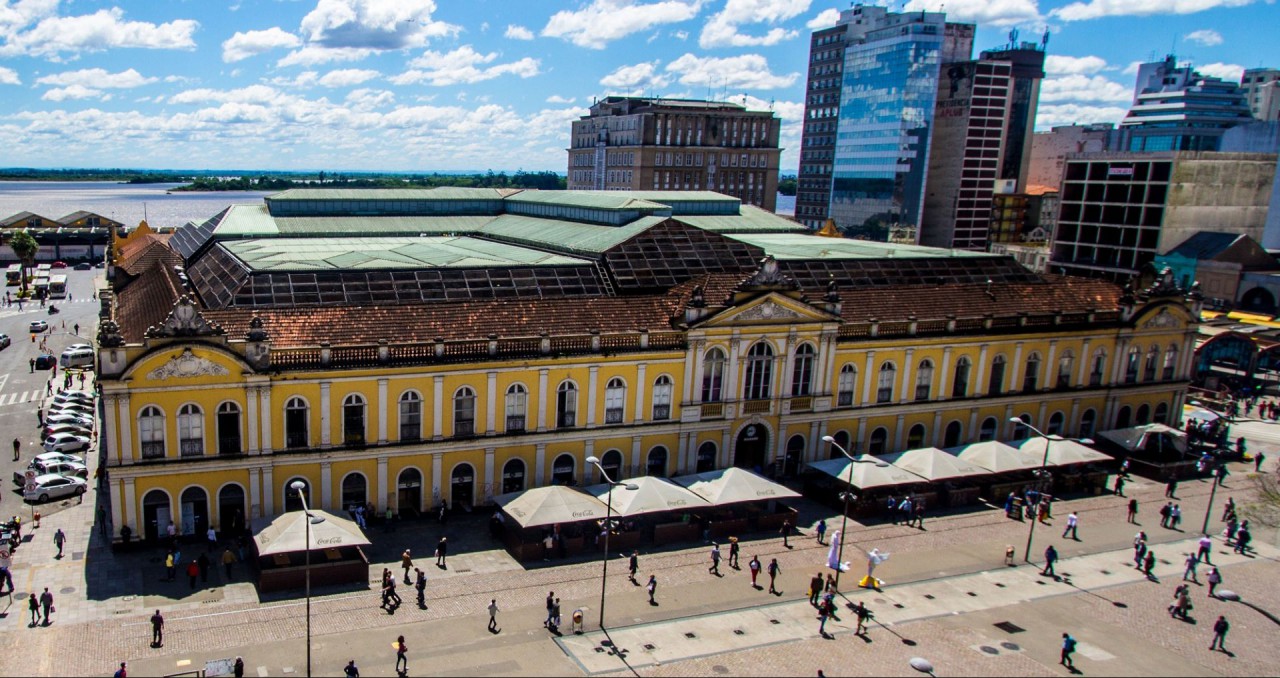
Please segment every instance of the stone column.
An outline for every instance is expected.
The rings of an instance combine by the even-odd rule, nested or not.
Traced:
[[[874,370],[874,361],[875,351],[867,351],[865,356],[864,375],[864,383],[863,394],[861,402],[864,404],[874,402],[871,398],[873,384],[878,385],[878,374]]]
[[[546,424],[547,420],[548,374],[549,370],[544,368],[538,370],[538,385],[537,418],[536,431],[540,433],[547,430]]]
[[[432,464],[431,468],[432,480],[432,496],[433,506],[437,503],[443,501],[442,485],[443,467],[443,453],[439,452],[432,453]]]
[[[259,411],[258,404],[260,387],[246,387],[245,394],[247,425],[247,453],[256,455],[259,451],[260,434],[259,429]]]
[[[545,471],[545,461],[546,443],[537,443],[535,450],[534,477],[534,487],[541,487],[544,485]]]
[[[120,395],[116,398],[120,436],[120,441],[117,451],[117,459],[122,463],[130,462],[141,457],[134,449],[131,436],[132,413],[130,407],[130,397],[127,393]]]
[[[630,477],[635,477],[639,474],[640,458],[642,453],[641,446],[642,439],[641,436],[632,436],[632,454],[631,473]]]
[[[900,396],[897,402],[904,403],[911,402],[914,398],[914,390],[911,379],[914,362],[914,349],[907,349],[903,363]]]
[[[497,430],[496,426],[497,406],[498,401],[497,390],[497,371],[488,371],[487,376],[486,399],[486,420],[485,435],[495,435]]]
[[[938,376],[938,392],[936,395],[936,400],[948,400],[951,396],[951,390],[952,386],[949,381],[951,376],[951,365],[952,347],[945,347]]]
[[[1083,386],[1088,386],[1088,376],[1091,370],[1092,366],[1093,357],[1090,351],[1090,339],[1085,339],[1082,345],[1080,358],[1081,364],[1079,368],[1076,384]]]
[[[484,460],[484,468],[485,488],[483,500],[485,504],[489,503],[494,495],[500,493],[495,491],[494,478],[495,480],[495,447],[486,447],[484,451],[485,455]]]
[[[137,501],[135,483],[134,478],[126,478],[123,483],[123,510],[115,513],[116,501],[113,497],[113,523],[121,526],[128,525],[132,531],[134,536],[140,539],[145,538],[145,531],[140,519],[141,511]]]
[[[385,456],[380,456],[376,458],[377,467],[376,465],[376,493],[374,503],[376,511],[384,511],[390,506],[389,502],[389,498],[392,494],[388,476],[388,464],[389,458]],[[398,505],[395,509],[399,509]]]
[[[647,379],[647,365],[641,362],[637,367],[637,377],[635,387],[635,396],[633,418],[635,424],[642,424],[647,420],[646,414],[648,409],[645,402]],[[670,415],[674,418],[674,412]]]
[[[598,377],[599,367],[594,365],[589,367],[589,375],[586,395],[587,403],[587,411],[586,428],[594,428],[596,425],[596,404],[598,392]]]
[[[271,454],[273,450],[272,431],[271,387],[268,385],[259,389],[260,401],[261,427],[261,452],[264,454]]]
[[[262,516],[268,516],[275,515],[273,469],[271,466],[265,466],[261,468],[262,496]]]
[[[389,407],[388,398],[388,379],[384,378],[377,379],[377,395],[378,425],[377,440],[378,444],[386,444],[388,441],[388,411]]]
[[[104,416],[102,420],[102,432],[100,439],[105,447],[104,454],[105,459],[114,460],[117,465],[124,463],[124,457],[116,436],[118,429],[118,415],[117,396],[108,394],[104,399]],[[112,515],[119,515],[117,512]]]
[[[433,419],[432,423],[433,427],[433,440],[441,440],[443,437],[443,402],[444,400],[443,387],[444,376],[435,376],[433,379]]]
[[[323,449],[328,448],[332,445],[331,428],[330,397],[330,382],[320,382],[320,399],[319,403],[320,417],[320,447]]]
[[[332,481],[331,462],[325,461],[320,462],[320,490],[321,508],[325,510],[332,510]]]

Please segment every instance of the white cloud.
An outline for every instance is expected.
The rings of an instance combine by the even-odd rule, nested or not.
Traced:
[[[791,86],[799,77],[799,73],[776,75],[771,72],[765,57],[757,54],[749,54],[726,58],[698,57],[689,52],[665,66],[665,70],[678,76],[678,82],[692,86],[706,86],[730,88],[773,89]]]
[[[798,31],[775,25],[808,11],[812,0],[727,0],[721,11],[711,16],[704,25],[699,40],[699,46],[705,49],[720,47],[769,46],[797,36]],[[766,23],[775,26],[762,35],[743,34],[739,29],[745,24]]]
[[[1127,114],[1127,108],[1110,106],[1098,106],[1072,104],[1042,104],[1037,108],[1036,130],[1047,130],[1053,126],[1099,122],[1119,122]]]
[[[1041,22],[1042,18],[1039,11],[1036,0],[910,0],[904,7],[904,11],[945,11],[947,21],[973,22],[981,25],[1008,26]]]
[[[1085,74],[1094,74],[1108,69],[1108,64],[1104,59],[1094,56],[1077,57],[1061,55],[1047,55],[1045,59],[1045,72],[1050,75]]]
[[[829,8],[824,10],[806,23],[806,27],[812,30],[817,30],[830,27],[835,26],[839,18],[840,13],[838,9],[833,8]]]
[[[21,80],[17,72],[11,69],[3,67],[0,67],[0,84],[21,85]]]
[[[1135,75],[1138,73],[1140,66],[1145,62],[1139,61],[1131,61],[1121,72],[1127,75]]]
[[[1223,38],[1221,34],[1214,30],[1210,29],[1200,29],[1192,32],[1184,36],[1185,40],[1198,43],[1205,46],[1215,46],[1223,43]]]
[[[308,45],[291,52],[277,62],[277,66],[284,67],[297,65],[308,66],[313,66],[327,63],[349,61],[359,61],[375,53],[373,49],[349,48],[329,48],[313,45]]]
[[[263,85],[252,85],[242,88],[227,90],[217,90],[209,88],[200,88],[179,92],[168,99],[168,103],[179,104],[201,104],[215,102],[248,104],[271,104],[290,99],[289,95],[285,95],[275,88]]]
[[[658,68],[658,62],[654,61],[619,67],[599,80],[601,85],[615,92],[633,92],[666,87],[670,82],[669,78],[661,74]]]
[[[534,34],[526,27],[518,25],[508,25],[505,32],[504,37],[508,39],[521,40],[534,40]]]
[[[300,45],[301,41],[297,36],[278,27],[273,27],[267,30],[240,32],[236,32],[233,36],[222,43],[222,61],[229,63],[243,60],[264,52],[280,48],[293,48]]]
[[[309,70],[298,73],[296,76],[290,77],[280,76],[274,77],[267,81],[271,85],[279,87],[292,88],[307,88],[314,87],[320,79],[319,72]]]
[[[396,85],[405,85],[423,82],[436,86],[473,83],[491,79],[508,74],[516,75],[522,78],[528,78],[539,74],[539,61],[528,57],[512,62],[480,68],[484,64],[489,64],[497,59],[499,53],[480,54],[469,44],[449,52],[427,51],[408,63],[410,70],[389,79]]]
[[[1133,99],[1132,89],[1101,76],[1093,75],[1072,74],[1046,78],[1041,85],[1040,102],[1056,102],[1073,101],[1130,103]]]
[[[577,98],[568,98],[557,95],[552,95],[546,99],[546,103],[563,104],[570,104],[575,102]]]
[[[392,91],[361,88],[351,91],[345,98],[345,102],[357,110],[366,111],[384,107],[395,102],[395,95]]]
[[[1089,0],[1085,2],[1074,2],[1050,11],[1050,16],[1065,21],[1086,20],[1114,16],[1141,16],[1195,13],[1220,7],[1238,7],[1252,4],[1255,0]]]
[[[379,71],[367,69],[343,69],[331,71],[318,79],[318,84],[325,87],[336,88],[347,87],[360,84],[381,76]]]
[[[66,100],[75,100],[101,97],[105,93],[101,90],[87,87],[81,84],[73,84],[66,87],[50,89],[45,92],[42,96],[42,100],[60,102]]]
[[[704,0],[694,0],[687,2],[676,0],[665,0],[649,4],[637,4],[632,0],[593,0],[590,4],[578,10],[562,10],[551,16],[540,34],[545,37],[561,38],[581,47],[603,50],[607,44],[637,32],[642,32],[658,25],[682,22],[696,17]]]
[[[1216,62],[1213,63],[1195,66],[1194,70],[1204,75],[1212,76],[1222,78],[1223,80],[1239,82],[1243,74],[1244,69],[1241,65]]]
[[[97,11],[93,14],[70,16],[46,16],[28,30],[7,34],[5,43],[0,48],[0,56],[24,55],[57,58],[64,53],[75,55],[85,52],[95,52],[116,48],[174,49],[190,50],[197,46],[192,36],[199,25],[195,20],[180,19],[161,24],[138,21],[125,21],[123,9],[116,7]],[[22,22],[25,18],[10,18],[11,23]],[[6,20],[0,18],[0,26]]]
[[[43,85],[70,86],[78,85],[98,89],[123,89],[134,88],[157,82],[159,78],[143,76],[133,68],[117,73],[110,73],[100,68],[93,68],[59,73],[40,77],[35,83]]]
[[[316,7],[301,20],[300,28],[309,43],[328,48],[345,48],[387,50],[421,47],[431,38],[455,35],[462,29],[458,26],[430,18],[436,7],[434,0],[318,0]]]
[[[688,31],[680,30],[675,30],[670,33],[670,36],[675,39],[681,41],[685,41],[688,39],[689,35]]]

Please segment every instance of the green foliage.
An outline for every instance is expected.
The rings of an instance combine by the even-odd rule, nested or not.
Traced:
[[[779,194],[789,196],[795,196],[797,191],[797,179],[793,177],[781,178],[777,189]]]
[[[9,246],[15,255],[23,265],[23,273],[21,281],[23,290],[27,290],[27,280],[26,269],[29,268],[39,248],[38,244],[32,235],[25,230],[17,230],[9,237]]]
[[[198,177],[185,186],[172,189],[176,191],[278,191],[294,188],[320,187],[329,188],[423,188],[446,187],[521,188],[552,190],[565,189],[567,185],[566,178],[552,171],[534,172],[518,171],[510,175],[505,172],[496,173],[491,170],[484,174],[459,175],[447,174],[413,175],[369,175],[351,176],[341,173],[318,172],[317,178],[262,175],[255,177]]]

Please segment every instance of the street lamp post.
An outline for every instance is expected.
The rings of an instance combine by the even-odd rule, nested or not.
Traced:
[[[611,502],[613,487],[620,486],[632,491],[638,490],[638,485],[618,482],[609,477],[598,458],[594,456],[586,457],[586,462],[596,466],[608,487],[606,505],[607,509],[604,527],[605,535],[602,566],[602,577],[599,619],[599,627],[604,630],[605,597],[607,582],[607,567],[609,556],[609,538],[612,527],[612,506]]]
[[[298,493],[306,517],[304,542],[305,546],[304,567],[306,606],[306,642],[307,674],[308,678],[312,675],[311,606],[310,569],[310,525],[324,522],[324,518],[311,513],[308,508],[305,494],[306,484],[300,480],[292,482],[290,487]]]
[[[1208,525],[1210,521],[1211,514],[1218,484],[1218,479],[1216,475],[1216,467],[1211,469],[1210,479],[1211,481],[1211,492],[1206,510],[1201,533],[1207,536],[1208,532]]]
[[[836,442],[834,438],[828,435],[821,438],[843,454],[850,461],[849,472],[849,478],[847,482],[849,489],[842,493],[844,505],[840,535],[840,542],[837,557],[835,579],[835,584],[838,591],[840,576],[842,572],[841,567],[843,563],[843,552],[847,537],[847,522],[850,500],[855,497],[852,492],[853,469],[855,464],[873,464],[879,467],[886,467],[890,465],[877,459],[858,459]]]
[[[1043,479],[1051,477],[1047,464],[1051,442],[1069,440],[1055,434],[1046,434],[1027,422],[1017,417],[1010,417],[1009,422],[1026,427],[1030,431],[1046,440],[1044,454],[1041,467],[1034,472],[1037,478]],[[1030,554],[1035,526],[1038,521],[1038,516],[1033,515],[1030,520],[1027,542],[1024,553],[1024,561],[1030,563]],[[1094,442],[1088,438],[1083,438],[1076,441],[1088,444]]]

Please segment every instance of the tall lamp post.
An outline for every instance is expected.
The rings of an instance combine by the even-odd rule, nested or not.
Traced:
[[[1056,441],[1074,440],[1086,444],[1092,444],[1093,440],[1088,438],[1074,439],[1068,439],[1056,434],[1046,434],[1027,422],[1017,417],[1009,417],[1009,422],[1026,427],[1029,431],[1046,440],[1044,453],[1041,467],[1033,472],[1037,478],[1042,479],[1052,477],[1047,465],[1051,442]],[[1028,537],[1024,553],[1024,561],[1029,563],[1035,524],[1039,521],[1036,516],[1032,516],[1029,525]]]
[[[306,640],[307,674],[309,678],[312,674],[311,609],[310,571],[310,525],[324,522],[324,518],[311,513],[308,508],[305,494],[306,484],[300,480],[292,482],[290,487],[297,492],[302,504],[304,513],[306,517],[304,543],[305,563],[304,568],[306,604]]]
[[[837,556],[837,564],[835,576],[835,584],[838,591],[840,576],[842,572],[843,554],[844,547],[847,540],[847,521],[850,501],[854,498],[852,490],[853,470],[855,464],[872,464],[882,468],[890,465],[878,459],[859,459],[843,448],[833,437],[828,435],[821,439],[826,442],[842,453],[850,461],[849,470],[849,478],[847,482],[849,489],[842,493],[844,505],[840,535],[840,543]]]
[[[620,486],[631,491],[639,490],[637,484],[617,482],[610,478],[601,464],[600,459],[594,456],[586,457],[586,462],[595,466],[599,471],[604,481],[608,486],[606,503],[607,511],[604,526],[605,536],[602,566],[602,577],[599,619],[599,627],[604,630],[605,597],[607,582],[607,566],[609,558],[609,538],[612,527],[612,506],[611,502],[613,487]]]
[[[1208,525],[1210,520],[1217,488],[1219,480],[1216,471],[1216,463],[1210,467],[1211,492],[1207,506],[1201,532],[1207,536],[1208,534]]]

